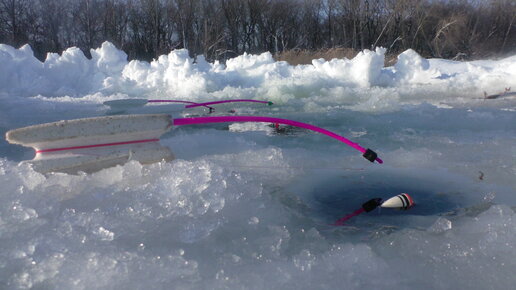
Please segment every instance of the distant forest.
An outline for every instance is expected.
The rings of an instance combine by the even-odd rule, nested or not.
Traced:
[[[343,48],[355,50],[370,49],[381,46],[387,48],[390,53],[397,53],[411,48],[426,57],[473,59],[484,57],[501,56],[516,53],[516,1],[512,0],[0,0],[0,42],[17,47],[27,43],[31,45],[38,59],[44,59],[47,52],[59,52],[72,46],[80,47],[89,57],[89,49],[99,47],[102,42],[108,40],[127,53],[130,59],[151,60],[174,49],[187,48],[192,56],[203,54],[210,60],[223,60],[244,53],[259,53],[267,51],[276,54],[287,51]]]

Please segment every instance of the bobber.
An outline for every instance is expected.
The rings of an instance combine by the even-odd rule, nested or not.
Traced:
[[[380,207],[385,208],[394,208],[403,209],[405,210],[411,207],[415,204],[413,200],[410,196],[410,195],[406,193],[403,193],[396,196],[390,198],[383,202],[380,206]]]

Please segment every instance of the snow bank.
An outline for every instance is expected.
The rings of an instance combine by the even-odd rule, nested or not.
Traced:
[[[361,110],[374,106],[378,109],[389,109],[392,105],[386,105],[384,99],[391,103],[411,104],[427,102],[438,104],[443,102],[454,103],[475,102],[476,98],[481,98],[484,90],[494,93],[501,91],[506,87],[516,87],[516,56],[496,61],[457,62],[442,60],[426,60],[411,49],[399,54],[397,63],[392,67],[384,67],[385,49],[379,47],[374,51],[365,50],[352,59],[314,60],[311,65],[291,66],[284,62],[275,62],[269,53],[258,55],[245,54],[228,60],[225,66],[217,62],[209,63],[201,56],[194,60],[189,57],[187,50],[175,50],[149,63],[140,61],[127,62],[127,55],[106,41],[100,48],[91,50],[92,59],[88,61],[78,48],[69,48],[60,55],[50,53],[42,64],[34,57],[31,48],[27,45],[18,49],[5,45],[0,45],[0,95],[28,96],[41,95],[48,97],[71,96],[76,97],[100,92],[106,95],[121,93],[134,97],[173,98],[204,100],[218,98],[236,98],[240,97],[267,98],[280,103],[299,98],[310,98],[311,105],[306,101],[305,105],[320,106],[327,102],[345,98],[344,103],[350,103],[350,108]],[[376,87],[398,89],[394,92],[386,95],[377,95]],[[415,100],[412,95],[420,95]]]

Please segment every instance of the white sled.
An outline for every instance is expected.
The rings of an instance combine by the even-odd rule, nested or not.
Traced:
[[[171,116],[167,114],[157,114],[155,115],[128,115],[88,118],[42,124],[8,131],[5,136],[8,142],[34,148],[36,152],[34,159],[25,162],[32,164],[35,170],[43,173],[54,172],[76,173],[80,171],[93,172],[105,168],[125,163],[129,160],[136,160],[143,164],[158,162],[162,160],[173,160],[174,157],[170,149],[159,144],[159,137],[172,128]]]

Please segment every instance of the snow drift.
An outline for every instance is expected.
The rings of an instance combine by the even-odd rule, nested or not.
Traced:
[[[5,45],[0,45],[0,93],[27,97],[38,95],[49,97],[71,96],[78,97],[99,92],[105,95],[123,93],[132,96],[154,96],[193,99],[235,97],[244,95],[252,97],[261,96],[280,103],[302,96],[322,98],[319,102],[343,101],[352,105],[354,100],[336,100],[336,95],[350,95],[362,99],[364,90],[370,96],[368,100],[372,106],[387,102],[398,104],[445,101],[456,103],[458,98],[465,102],[481,97],[484,90],[501,91],[506,87],[516,87],[516,56],[494,61],[459,62],[436,59],[426,60],[412,50],[408,50],[398,56],[398,62],[393,67],[384,67],[385,49],[379,47],[374,51],[365,50],[352,59],[314,60],[312,65],[291,66],[284,62],[275,62],[269,52],[258,55],[243,55],[227,61],[226,66],[219,63],[207,63],[202,56],[191,59],[186,50],[175,50],[149,63],[135,60],[128,62],[126,54],[106,41],[100,48],[91,50],[92,59],[88,60],[78,48],[69,48],[61,54],[49,53],[43,64],[34,57],[30,46],[26,45],[18,49]],[[374,100],[375,97],[387,100]]]

